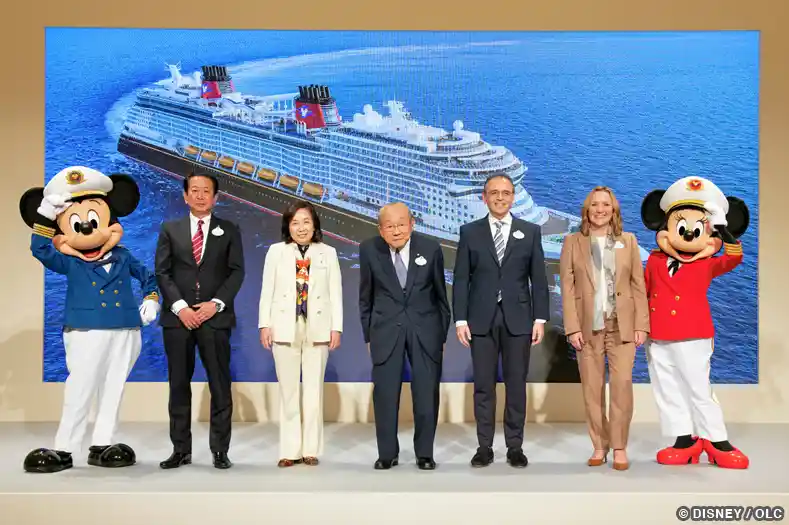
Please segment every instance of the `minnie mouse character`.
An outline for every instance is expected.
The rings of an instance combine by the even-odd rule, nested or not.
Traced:
[[[123,235],[123,229],[116,219],[133,213],[139,202],[139,190],[134,180],[123,174],[105,175],[93,169],[77,166],[64,169],[53,177],[44,188],[33,188],[25,192],[20,201],[20,213],[26,224],[32,228],[31,253],[49,270],[67,277],[63,336],[68,374],[65,384],[62,414],[53,449],[39,448],[30,452],[24,460],[24,469],[29,472],[51,473],[73,467],[72,453],[81,448],[94,395],[98,395],[98,410],[87,464],[102,467],[126,467],[136,462],[135,452],[128,445],[113,442],[121,402],[127,379],[141,351],[141,327],[154,321],[160,309],[155,275],[144,266],[125,248],[118,244]],[[138,280],[145,298],[139,308],[132,289],[132,278]]]
[[[737,240],[749,226],[749,211],[744,202],[736,197],[728,197],[711,181],[698,177],[686,177],[675,182],[666,190],[654,190],[642,201],[641,216],[646,227],[656,232],[657,249],[650,254],[645,267],[645,281],[650,310],[651,334],[646,346],[649,373],[659,414],[663,434],[677,438],[674,444],[657,452],[657,463],[668,465],[698,463],[702,452],[706,453],[710,463],[726,468],[748,468],[749,458],[729,443],[722,410],[711,389],[709,374],[714,342],[714,328],[707,293],[713,279],[732,270],[743,261],[742,244]],[[722,246],[724,255],[716,256]]]

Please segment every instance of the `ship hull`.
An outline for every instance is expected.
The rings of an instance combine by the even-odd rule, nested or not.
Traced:
[[[179,155],[164,148],[143,142],[127,135],[121,135],[118,144],[118,151],[128,157],[182,178],[185,173],[195,170],[211,173],[219,180],[221,191],[229,196],[266,209],[280,215],[294,202],[301,200],[309,200],[314,206],[321,219],[321,229],[357,244],[368,238],[379,235],[376,221],[369,217],[325,203],[321,203],[307,196],[299,196],[281,189],[239,176],[219,166],[215,166]],[[452,271],[456,259],[457,243],[419,232],[419,234],[432,239],[439,243],[443,251],[445,269]],[[553,284],[558,273],[558,260],[548,259],[546,265],[549,286]]]

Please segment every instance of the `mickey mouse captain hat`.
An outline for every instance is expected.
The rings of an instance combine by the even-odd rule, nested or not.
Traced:
[[[729,203],[725,195],[715,184],[708,180],[700,177],[690,176],[678,180],[671,185],[665,192],[660,201],[660,207],[666,213],[678,206],[689,205],[695,205],[703,208],[707,202],[712,202],[720,206],[724,213],[728,213],[729,207]]]
[[[57,173],[46,185],[43,192],[44,197],[51,195],[69,195],[73,198],[89,195],[106,196],[113,188],[113,182],[111,178],[104,174],[94,169],[81,166],[73,166],[64,169]]]

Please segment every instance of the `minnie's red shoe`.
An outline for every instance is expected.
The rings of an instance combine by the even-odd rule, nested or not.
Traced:
[[[699,463],[699,458],[703,450],[703,444],[701,439],[693,438],[697,440],[690,448],[681,448],[667,447],[657,452],[657,463],[665,465],[678,465],[695,464]]]
[[[708,457],[709,463],[722,468],[737,469],[747,469],[749,465],[749,458],[735,447],[733,451],[721,451],[717,449],[707,440],[703,440],[703,449]]]

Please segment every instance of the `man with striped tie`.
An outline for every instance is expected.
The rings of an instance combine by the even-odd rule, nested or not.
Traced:
[[[183,180],[184,199],[190,210],[187,217],[163,224],[159,235],[155,259],[155,269],[164,305],[160,320],[167,358],[170,393],[169,407],[171,440],[174,447],[172,455],[160,464],[161,468],[168,469],[191,463],[192,442],[191,429],[191,382],[195,366],[195,345],[206,371],[211,396],[210,429],[209,443],[215,468],[225,469],[233,466],[227,455],[230,441],[232,408],[230,365],[230,334],[236,323],[234,300],[244,280],[244,260],[240,231],[234,223],[211,214],[218,197],[218,181],[212,174],[192,173]]]
[[[474,379],[474,409],[477,426],[478,448],[471,461],[473,467],[483,467],[492,463],[496,405],[496,389],[499,355],[501,355],[505,390],[504,433],[507,450],[507,462],[514,467],[527,467],[528,461],[522,449],[526,409],[526,387],[531,345],[540,343],[544,334],[544,324],[549,318],[549,293],[539,226],[513,217],[510,212],[517,192],[513,182],[505,173],[496,173],[486,180],[482,197],[490,212],[485,217],[461,227],[457,256],[454,269],[453,306],[457,336],[461,344],[471,349]]]

